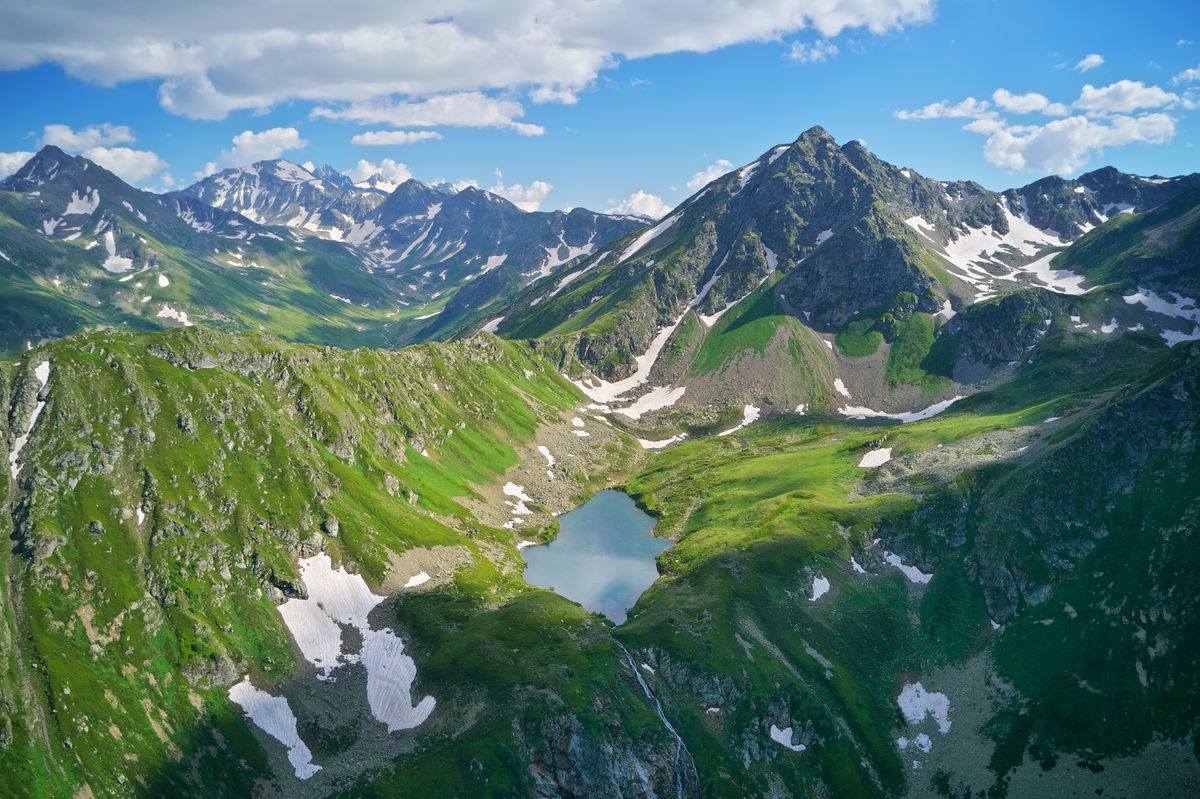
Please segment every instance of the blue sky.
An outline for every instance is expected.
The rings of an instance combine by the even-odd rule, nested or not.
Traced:
[[[906,0],[782,0],[697,4],[680,0],[456,0],[358,3],[352,12],[311,0],[251,3],[215,0],[199,20],[181,4],[55,0],[40,6],[0,0],[0,93],[7,109],[0,122],[0,172],[12,171],[44,142],[88,155],[137,185],[156,190],[188,185],[207,171],[271,157],[330,165],[359,177],[378,167],[390,177],[477,184],[512,198],[524,207],[618,209],[654,214],[678,203],[727,165],[737,166],[819,124],[840,141],[859,138],[880,157],[938,179],[973,179],[994,190],[1019,185],[1051,172],[1070,176],[1107,164],[1138,174],[1178,174],[1197,170],[1200,96],[1200,12],[1189,2],[1078,3]]]

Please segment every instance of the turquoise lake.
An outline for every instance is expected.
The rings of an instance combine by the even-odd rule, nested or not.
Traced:
[[[656,555],[673,545],[670,541],[652,536],[655,520],[640,510],[627,495],[613,490],[599,491],[585,504],[559,517],[560,530],[557,538],[549,544],[526,548],[522,552],[526,562],[525,579],[530,584],[550,589],[582,605],[585,609],[602,614],[618,625],[625,621],[627,612],[642,594],[659,576],[655,563]]]

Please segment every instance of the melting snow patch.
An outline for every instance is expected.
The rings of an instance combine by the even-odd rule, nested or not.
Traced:
[[[865,569],[859,564],[853,556],[852,556],[850,560],[851,566],[854,572],[859,574],[866,575],[867,573]]]
[[[819,247],[833,235],[832,229],[823,229],[818,235],[815,241],[815,246]]]
[[[25,433],[18,435],[8,456],[12,478],[15,480],[19,471],[18,460],[20,452],[26,444],[35,424],[45,407],[45,401],[38,401],[31,415]],[[50,371],[50,362],[42,362],[35,367],[35,377],[40,381],[39,392],[47,384]]]
[[[372,593],[360,575],[350,574],[342,567],[334,570],[328,554],[320,553],[311,558],[299,560],[300,571],[309,595],[307,599],[294,598],[277,608],[305,658],[323,672],[323,678],[328,679],[332,671],[344,663],[361,662],[367,671],[367,699],[373,716],[387,726],[388,732],[416,727],[425,721],[434,708],[435,699],[427,695],[417,704],[413,705],[412,686],[416,673],[415,662],[404,653],[403,641],[387,629],[372,629],[368,619],[369,612],[386,598]],[[362,636],[361,653],[343,653],[340,624],[356,627]]]
[[[906,750],[910,744],[919,750],[925,753],[930,753],[932,746],[932,740],[926,733],[921,733],[913,739],[909,739],[905,737],[901,737],[897,739],[898,748],[902,750]]]
[[[792,728],[788,727],[781,729],[772,723],[770,730],[770,738],[777,743],[790,750],[796,752],[800,752],[804,751],[806,747],[802,744],[797,744],[793,745],[791,742],[792,734]]]
[[[158,286],[164,288],[170,285],[170,281],[165,274],[159,274],[157,277],[157,282]]]
[[[758,419],[760,415],[760,409],[752,405],[745,405],[743,409],[743,420],[739,425],[719,433],[718,436],[726,436],[744,428]]]
[[[517,550],[522,550],[528,547],[537,546],[538,542],[527,540],[520,540],[516,545]]]
[[[64,212],[64,216],[77,214],[82,215],[90,215],[95,211],[99,204],[100,198],[98,190],[90,189],[90,196],[87,189],[81,198],[75,191],[72,191],[71,199]]]
[[[848,406],[838,409],[839,414],[853,418],[862,419],[870,417],[887,418],[896,420],[906,423],[927,419],[939,414],[964,397],[960,395],[947,400],[936,403],[920,411],[909,412],[891,413],[874,410],[866,407]]]
[[[634,373],[628,377],[612,383],[597,378],[590,381],[571,381],[589,397],[600,404],[616,401],[624,394],[632,390],[646,381],[662,349],[684,317],[686,311],[672,324],[659,331],[644,354],[634,358],[637,367]],[[670,401],[672,405],[682,394],[683,389],[674,389],[667,392],[676,391],[680,392]],[[661,400],[665,402],[670,397],[661,395]],[[639,414],[647,411],[654,408],[644,408]],[[656,407],[666,407],[664,404]]]
[[[411,588],[419,586],[429,581],[431,577],[424,571],[422,571],[407,580],[403,587],[406,588]]]
[[[795,409],[795,413],[802,415],[804,415],[808,409],[808,405],[804,403],[800,403]]]
[[[912,724],[920,724],[927,716],[932,716],[937,723],[940,732],[944,734],[949,731],[951,724],[948,718],[949,704],[948,697],[943,693],[927,692],[920,682],[913,684],[906,684],[898,698],[897,702],[907,723]]]
[[[297,721],[286,698],[274,696],[253,686],[247,676],[228,690],[229,699],[239,705],[254,724],[284,745],[288,751],[287,755],[298,779],[305,780],[313,776],[322,767],[312,763],[312,753],[299,737],[297,730]]]
[[[913,584],[925,584],[929,583],[933,576],[931,573],[924,573],[914,566],[904,564],[900,556],[884,550],[884,560],[901,571]]]
[[[636,420],[644,414],[654,410],[673,406],[685,393],[686,387],[682,386],[674,388],[664,386],[653,388],[629,406],[615,411]]]
[[[574,417],[571,421],[572,425],[577,428],[583,428],[585,424],[583,420],[578,417]]]
[[[1043,422],[1043,424],[1048,424],[1059,420],[1063,417],[1057,416],[1052,416],[1047,418]]]
[[[493,319],[486,323],[481,329],[484,332],[495,334],[497,331],[500,324],[505,317],[501,316]]]
[[[830,590],[831,586],[830,581],[823,576],[818,574],[814,578],[809,601],[816,601]]]
[[[679,221],[681,214],[677,213],[660,222],[653,227],[643,233],[622,252],[618,259],[618,263],[626,261],[648,244]],[[556,292],[564,284],[560,280],[560,285],[556,288]]]
[[[536,448],[547,460],[549,467],[553,467],[557,462],[546,446],[540,445]]]
[[[852,395],[850,394],[841,378],[836,378],[834,381],[834,389],[840,394],[848,399],[852,399]]]
[[[193,326],[193,323],[189,320],[186,312],[172,308],[169,304],[165,304],[155,315],[160,318],[172,319],[179,322],[186,327]]]
[[[860,468],[872,468],[877,467],[891,460],[891,456],[892,448],[881,448],[865,453],[860,461],[857,465]]]
[[[653,441],[642,439],[637,439],[643,449],[652,450],[662,449],[674,443],[684,440],[687,436],[686,434],[678,434],[664,440]]]

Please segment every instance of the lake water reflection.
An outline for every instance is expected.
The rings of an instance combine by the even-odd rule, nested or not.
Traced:
[[[619,625],[625,621],[627,611],[658,577],[655,556],[672,545],[669,540],[656,538],[652,535],[655,520],[642,512],[628,496],[617,491],[603,490],[583,505],[559,517],[560,531],[556,540],[548,544],[524,549],[522,553],[526,561],[525,578],[530,584],[552,589],[591,611],[598,612]]]

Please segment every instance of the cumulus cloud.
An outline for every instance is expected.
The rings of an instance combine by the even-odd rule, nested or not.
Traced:
[[[16,152],[6,153],[0,152],[0,180],[4,179],[18,171],[35,153],[30,152]]]
[[[222,169],[243,166],[264,160],[279,159],[286,151],[305,148],[309,142],[301,137],[295,127],[278,127],[255,133],[247,129],[232,139],[233,147],[222,151],[215,161],[208,162],[202,172],[197,174],[198,179],[210,175]]]
[[[725,159],[719,159],[702,170],[695,173],[687,183],[687,187],[692,191],[696,191],[727,172],[733,168],[733,164],[729,161]]]
[[[1104,63],[1103,57],[1098,54],[1093,53],[1086,56],[1077,63],[1073,69],[1081,72],[1085,72],[1100,66]]]
[[[1042,126],[1012,126],[991,133],[984,147],[984,154],[988,161],[999,167],[1011,170],[1033,170],[1050,173],[1070,173],[1084,166],[1096,150],[1137,142],[1163,143],[1174,137],[1176,120],[1168,114],[1156,113],[1135,117],[1120,115],[1098,121],[1080,115],[1052,121]]]
[[[1147,86],[1139,81],[1122,80],[1105,87],[1097,88],[1089,84],[1083,87],[1079,98],[1074,104],[1076,108],[1089,111],[1102,112],[1129,113],[1144,108],[1157,108],[1179,101],[1179,97],[1156,86]]]
[[[385,158],[380,163],[373,163],[364,159],[359,160],[353,168],[345,173],[353,182],[359,183],[367,180],[375,174],[380,174],[387,181],[399,184],[411,178],[412,174],[406,165],[389,158]]]
[[[493,193],[506,198],[524,211],[537,211],[544,199],[553,188],[552,184],[542,180],[534,180],[527,185],[517,184],[505,185],[501,171],[496,169],[496,183],[487,190]]]
[[[1072,104],[1075,111],[1036,92],[1016,94],[1001,88],[992,94],[993,105],[970,97],[956,104],[944,100],[914,111],[895,111],[900,119],[971,118],[962,129],[987,137],[982,153],[990,163],[1010,171],[1025,170],[1047,173],[1069,173],[1078,170],[1103,149],[1134,143],[1164,144],[1174,137],[1179,119],[1165,110],[1193,110],[1200,106],[1190,89],[1181,96],[1139,81],[1121,80],[1100,88],[1087,84],[1082,87],[1079,98]],[[1028,115],[1034,113],[1061,118],[1042,125],[1013,124],[1005,114]]]
[[[106,124],[95,126],[89,126],[77,131],[66,125],[58,124],[45,125],[39,145],[54,145],[66,150],[76,152],[95,147],[113,145],[134,142],[134,137],[129,127]]]
[[[515,101],[494,98],[480,92],[468,92],[441,95],[417,101],[374,100],[352,103],[343,108],[319,107],[313,110],[312,117],[358,122],[362,124],[386,124],[397,128],[409,127],[452,126],[482,128],[511,128],[523,135],[541,135],[544,131],[543,127],[516,121],[525,114],[523,106]]]
[[[136,139],[128,126],[105,124],[88,126],[78,130],[62,124],[49,124],[44,126],[39,146],[54,145],[66,151],[79,154],[115,174],[128,183],[142,187],[153,177],[160,176],[160,182],[167,186],[173,185],[173,180],[166,172],[170,165],[154,152],[116,145],[133,143]]]
[[[1015,113],[1024,114],[1039,112],[1048,116],[1067,116],[1070,112],[1068,107],[1061,103],[1052,103],[1042,94],[1033,92],[1017,95],[1000,88],[993,93],[993,101],[998,108]]]
[[[648,193],[643,190],[637,190],[617,205],[604,212],[610,214],[625,214],[642,216],[657,220],[666,215],[673,208],[666,204],[659,196]]]
[[[1177,85],[1180,83],[1189,82],[1200,81],[1200,65],[1195,68],[1191,68],[1187,69],[1172,78],[1172,82]]]
[[[170,166],[154,152],[121,147],[92,147],[82,151],[83,156],[117,175],[129,184],[142,185],[154,176],[166,171]],[[169,186],[174,183],[169,175],[163,175],[163,184]]]
[[[929,104],[922,108],[910,111],[900,110],[895,112],[895,116],[904,120],[918,120],[940,118],[952,118],[975,117],[982,115],[989,110],[990,104],[986,101],[977,100],[973,97],[969,97],[959,103],[953,104],[945,100]]]
[[[788,57],[793,60],[803,63],[819,63],[835,57],[839,54],[838,46],[827,40],[820,40],[808,44],[797,42],[792,44]]]
[[[395,130],[387,131],[382,130],[367,132],[353,136],[351,140],[352,144],[364,146],[375,145],[381,146],[388,145],[399,145],[433,139],[441,139],[442,135],[434,131],[415,131]]]
[[[480,0],[476,2],[433,0],[367,0],[349,5],[313,0],[294,0],[282,16],[278,4],[259,0],[211,0],[200,17],[182,3],[97,4],[88,0],[57,0],[51,25],[40,8],[13,8],[0,32],[0,69],[19,69],[54,62],[79,79],[105,85],[134,80],[160,81],[160,103],[171,112],[202,118],[220,118],[237,109],[264,110],[290,98],[320,103],[354,103],[385,96],[429,97],[446,93],[533,89],[539,101],[564,101],[619,60],[682,51],[705,52],[740,43],[775,40],[806,29],[828,39],[852,27],[878,34],[931,20],[936,0],[746,0],[736,3],[630,2],[626,0]]]

